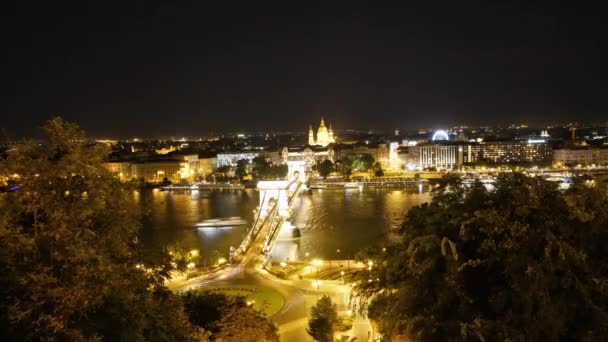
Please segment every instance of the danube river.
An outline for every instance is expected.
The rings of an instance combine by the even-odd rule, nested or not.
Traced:
[[[322,190],[303,191],[294,203],[294,213],[292,224],[301,229],[301,239],[282,239],[278,241],[272,256],[279,260],[304,258],[341,259],[351,258],[360,250],[376,243],[382,243],[399,238],[391,231],[400,226],[408,209],[430,199],[429,193],[420,193],[416,190],[392,189],[365,189],[331,190]],[[151,190],[138,193],[139,201],[147,211],[143,224],[141,239],[146,255],[153,258],[160,256],[164,247],[174,245],[190,249],[199,249],[204,257],[223,255],[227,257],[230,246],[238,247],[248,226],[229,228],[198,230],[193,227],[195,223],[212,218],[239,216],[251,223],[253,219],[253,212],[259,203],[259,194],[257,190],[234,191],[196,191],[170,192]]]

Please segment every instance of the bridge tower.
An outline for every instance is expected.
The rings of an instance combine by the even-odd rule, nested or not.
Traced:
[[[290,178],[297,179],[299,182],[304,183],[306,182],[306,162],[303,160],[289,160],[287,161],[288,171],[288,177]]]
[[[285,180],[277,180],[275,181],[259,181],[257,186],[260,191],[260,202],[259,207],[261,217],[266,217],[276,201],[277,202],[277,211],[280,216],[284,218],[288,218],[290,214],[289,199],[292,189],[291,190],[292,182]]]

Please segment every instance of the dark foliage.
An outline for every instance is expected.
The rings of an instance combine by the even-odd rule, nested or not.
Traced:
[[[608,256],[605,244],[608,238],[608,200],[606,188],[578,181],[566,192],[559,191],[556,184],[537,178],[529,178],[520,174],[509,174],[499,179],[494,190],[489,192],[480,182],[466,188],[455,178],[446,179],[436,188],[433,201],[412,209],[407,215],[403,228],[403,242],[364,252],[359,257],[374,260],[371,275],[366,271],[359,274],[360,284],[357,290],[361,297],[368,300],[368,315],[377,321],[382,332],[389,337],[404,336],[413,341],[603,341],[608,332]]]

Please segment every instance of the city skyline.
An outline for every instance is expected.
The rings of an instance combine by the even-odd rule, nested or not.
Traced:
[[[604,32],[604,11],[601,5],[520,0],[502,1],[367,2],[352,0],[294,2],[125,0],[119,3],[95,0],[11,3],[4,6],[0,29],[2,43],[0,89],[0,291],[0,340],[23,341],[345,342],[350,341],[600,341],[608,335],[608,210],[608,105],[606,98],[608,44]]]
[[[298,7],[245,5],[237,7],[215,4],[128,3],[119,8],[109,4],[83,2],[76,5],[55,3],[24,8],[16,3],[5,25],[7,54],[1,56],[8,71],[3,82],[2,127],[9,135],[28,136],[37,130],[30,123],[43,121],[57,115],[79,123],[93,135],[139,135],[188,136],[203,131],[224,132],[242,130],[298,130],[321,116],[330,117],[334,126],[344,129],[409,129],[425,127],[447,127],[460,123],[475,125],[508,125],[516,121],[529,123],[581,121],[602,122],[607,111],[603,99],[606,47],[601,32],[600,12],[589,6],[584,9],[518,2],[490,5],[466,2],[433,6],[369,8],[352,2]]]

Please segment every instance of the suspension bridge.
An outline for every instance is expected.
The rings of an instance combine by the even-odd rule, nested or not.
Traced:
[[[270,260],[270,256],[282,229],[291,229],[290,220],[293,214],[292,206],[294,201],[304,186],[304,183],[298,178],[288,180],[262,181],[258,182],[258,188],[260,192],[260,205],[254,212],[254,221],[238,248],[233,252],[231,256],[233,263],[249,268],[258,265],[266,265]]]

